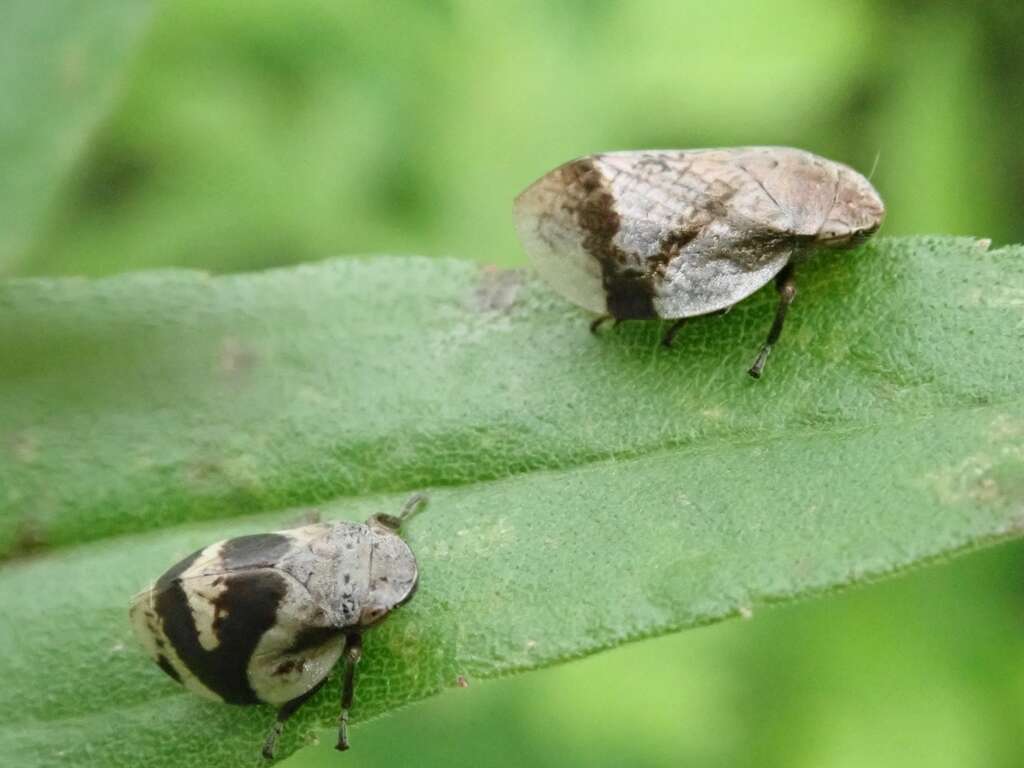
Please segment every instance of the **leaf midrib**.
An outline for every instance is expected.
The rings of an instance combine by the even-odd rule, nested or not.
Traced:
[[[567,462],[531,468],[518,472],[491,473],[483,472],[469,481],[431,481],[430,488],[461,488],[544,473],[560,473],[586,469],[604,463],[629,462],[676,453],[686,456],[708,456],[725,449],[757,447],[777,441],[833,436],[839,439],[898,424],[914,425],[947,415],[978,412],[1020,402],[1017,397],[991,398],[983,403],[968,403],[928,408],[918,406],[915,412],[881,410],[878,419],[865,424],[853,418],[795,425],[739,432],[711,432],[697,436],[686,436],[655,445],[602,452],[569,454]],[[310,505],[325,504],[375,495],[393,494],[423,490],[419,485],[400,484],[373,486],[362,493],[340,494],[329,496],[310,496],[285,508],[275,507],[247,510],[243,514],[199,519],[174,525],[125,531],[121,534],[88,540],[85,544],[104,542],[124,536],[141,535],[197,523],[210,524],[217,520],[238,520],[245,517],[264,515]],[[75,543],[58,544],[39,549],[13,553],[0,560],[0,566],[37,559],[48,554],[83,546]],[[169,469],[177,466],[174,462],[166,464]]]

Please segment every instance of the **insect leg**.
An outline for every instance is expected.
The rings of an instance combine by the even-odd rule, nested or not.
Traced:
[[[336,746],[336,750],[343,751],[349,749],[348,732],[349,711],[353,703],[356,666],[360,660],[362,651],[361,636],[357,632],[347,636],[344,658],[345,663],[341,699],[341,711],[339,719],[339,725],[338,740]]]
[[[601,315],[592,322],[589,327],[591,333],[596,335],[601,326],[608,321],[612,319],[612,315]]]
[[[776,277],[776,285],[779,295],[779,302],[774,320],[765,343],[762,347],[754,363],[748,372],[753,378],[760,378],[765,364],[772,347],[779,340],[789,305],[793,302],[797,291],[794,279],[794,272],[791,264],[787,264]]]
[[[686,322],[687,318],[679,318],[673,323],[663,336],[661,343],[665,348],[671,348],[674,338],[684,325]]]
[[[417,492],[412,494],[403,505],[398,517],[403,522],[419,512],[428,500],[427,494]]]
[[[421,510],[428,500],[427,494],[417,492],[411,495],[404,504],[398,516],[387,514],[379,514],[372,516],[368,522],[375,521],[397,532],[398,532],[405,521]]]
[[[278,709],[277,718],[265,740],[262,749],[263,758],[269,759],[273,758],[279,738],[283,731],[284,723],[310,698],[323,686],[325,680],[322,680],[305,693],[287,702]]]

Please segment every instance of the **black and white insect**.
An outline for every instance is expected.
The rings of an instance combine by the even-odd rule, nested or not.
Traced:
[[[162,670],[186,688],[207,698],[239,705],[266,703],[278,707],[277,718],[263,746],[264,757],[272,757],[285,721],[322,686],[333,666],[344,656],[344,663],[337,749],[349,748],[347,728],[363,631],[381,622],[392,611],[410,600],[418,584],[418,567],[412,551],[398,534],[403,522],[424,504],[425,495],[412,495],[398,516],[377,514],[362,524],[350,522],[318,523],[282,531],[232,538],[204,547],[170,568],[151,586],[134,597],[129,613],[136,636]]]
[[[573,160],[546,174],[517,196],[515,208],[518,235],[543,278],[568,300],[599,315],[590,328],[594,331],[606,320],[659,318],[676,320],[662,340],[668,346],[686,318],[727,310],[774,278],[781,299],[770,332],[749,373],[759,379],[769,353],[781,333],[787,309],[795,297],[794,263],[817,247],[848,248],[863,243],[880,227],[885,215],[883,201],[867,179],[849,167],[798,149],[778,147],[634,151],[593,155]]]

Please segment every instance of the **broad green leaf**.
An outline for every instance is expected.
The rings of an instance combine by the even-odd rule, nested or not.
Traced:
[[[93,129],[109,108],[128,61],[151,16],[152,0],[131,0],[114,3],[86,2],[79,0],[8,0],[4,3],[0,39],[0,155],[5,163],[0,178],[0,273],[19,259],[61,183],[77,159]]]
[[[128,597],[176,559],[219,537],[281,527],[315,504],[328,519],[394,509],[408,489],[429,488],[433,502],[407,531],[423,572],[418,597],[368,638],[354,716],[361,721],[457,683],[551,664],[631,640],[726,618],[752,606],[831,590],[1010,536],[1024,528],[1024,415],[1019,356],[1024,338],[1024,250],[986,251],[974,240],[886,240],[858,253],[817,257],[802,270],[798,303],[764,379],[754,383],[744,373],[770,321],[773,299],[766,291],[724,317],[693,321],[670,352],[659,348],[657,324],[628,324],[596,338],[586,332],[586,318],[524,274],[414,258],[339,261],[259,274],[212,278],[194,273],[150,273],[105,280],[13,281],[0,288],[0,451],[5,552],[31,547],[65,547],[0,569],[6,616],[0,627],[1,706],[0,751],[20,766],[81,765],[253,765],[270,711],[210,705],[182,692],[142,655],[130,636],[125,612]],[[337,680],[289,724],[282,756],[336,718]]]

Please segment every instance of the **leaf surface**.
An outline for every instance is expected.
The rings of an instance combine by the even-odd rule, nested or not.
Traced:
[[[525,274],[413,257],[334,261],[292,269],[214,278],[189,272],[156,272],[102,280],[15,280],[0,286],[0,507],[5,552],[52,551],[8,562],[0,572],[6,619],[0,626],[1,709],[0,751],[21,766],[81,765],[254,765],[271,712],[205,703],[179,689],[143,656],[131,637],[125,612],[129,597],[177,559],[219,537],[284,527],[313,505],[328,519],[395,510],[410,489],[430,489],[431,505],[407,530],[423,574],[417,598],[368,636],[353,718],[364,720],[457,683],[561,662],[630,640],[724,619],[753,606],[836,589],[1020,533],[1024,520],[1024,413],[1019,358],[1024,340],[1024,251],[1016,247],[987,252],[972,240],[889,239],[854,254],[819,256],[801,270],[799,300],[761,382],[744,375],[770,321],[774,300],[766,291],[722,317],[692,321],[669,352],[658,346],[658,324],[632,323],[595,338],[586,332],[587,318]],[[288,725],[281,756],[337,717],[337,679]]]

